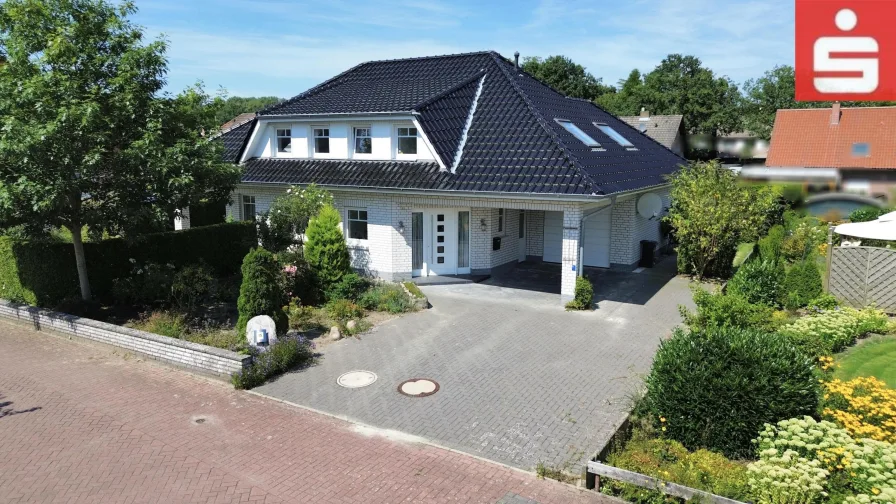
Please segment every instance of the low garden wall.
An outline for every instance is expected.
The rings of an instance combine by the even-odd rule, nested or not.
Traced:
[[[225,350],[115,325],[0,299],[0,317],[21,322],[28,322],[38,330],[47,329],[108,344],[135,352],[150,358],[203,373],[221,376],[229,376],[250,366],[252,357]]]

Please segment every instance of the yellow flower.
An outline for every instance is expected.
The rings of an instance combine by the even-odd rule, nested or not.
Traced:
[[[662,422],[666,422],[666,418],[664,417],[660,417],[660,421]]]
[[[664,425],[662,428],[663,433],[664,432],[666,431],[666,427]]]

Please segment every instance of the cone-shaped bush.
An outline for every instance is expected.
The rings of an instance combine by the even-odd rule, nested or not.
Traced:
[[[345,239],[340,224],[340,216],[337,210],[331,206],[324,206],[315,218],[311,220],[306,231],[304,247],[304,257],[311,268],[315,271],[322,290],[326,292],[334,285],[341,281],[344,275],[351,271],[349,254]]]
[[[787,273],[784,283],[784,305],[789,309],[797,309],[806,306],[823,292],[823,283],[821,273],[816,263],[812,258],[807,260],[793,265]]]
[[[239,314],[237,329],[240,334],[244,334],[248,321],[252,318],[259,315],[267,315],[273,318],[277,327],[278,334],[282,334],[287,330],[288,320],[282,308],[285,303],[281,269],[273,254],[262,248],[258,248],[250,251],[244,258],[242,266],[242,281],[237,305]]]

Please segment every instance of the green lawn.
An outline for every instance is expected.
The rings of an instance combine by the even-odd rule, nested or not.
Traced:
[[[882,380],[891,388],[896,388],[896,336],[873,337],[841,354],[837,358],[838,368],[835,373],[835,377],[846,380],[861,376],[873,376]]]

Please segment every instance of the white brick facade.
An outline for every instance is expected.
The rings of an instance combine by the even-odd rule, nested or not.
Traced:
[[[583,212],[581,204],[552,200],[537,200],[409,195],[333,190],[335,204],[345,220],[347,208],[367,209],[368,215],[368,240],[366,245],[350,246],[353,266],[371,275],[390,280],[410,279],[412,268],[411,243],[411,212],[429,208],[446,208],[469,209],[471,213],[471,236],[470,267],[473,273],[487,273],[496,268],[516,262],[522,255],[519,249],[519,210],[527,210],[526,256],[542,256],[544,249],[544,211],[564,211],[561,294],[565,297],[573,295],[579,250],[579,228]],[[640,239],[659,239],[659,223],[641,218],[635,212],[636,196],[617,202],[613,210],[611,237],[611,263],[630,265],[638,260]],[[261,186],[241,184],[236,191],[232,205],[227,206],[227,214],[236,219],[242,216],[241,205],[242,195],[254,195],[256,214],[268,210],[274,198],[284,193],[286,185]],[[503,232],[498,231],[499,208],[505,208]],[[493,239],[500,236],[502,242],[499,250],[493,250]],[[668,201],[668,190],[664,193],[664,202]]]

